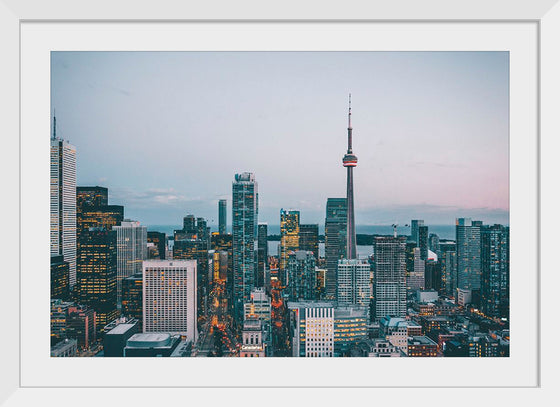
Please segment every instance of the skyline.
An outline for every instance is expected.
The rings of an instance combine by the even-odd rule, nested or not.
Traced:
[[[231,214],[231,184],[235,173],[254,172],[259,186],[259,222],[278,224],[281,207],[301,210],[303,223],[323,223],[327,197],[345,197],[345,171],[339,168],[346,142],[347,94],[352,92],[355,153],[361,158],[355,177],[356,225],[404,224],[417,217],[431,224],[451,224],[458,217],[472,217],[488,223],[508,223],[508,54],[504,52],[169,52],[158,53],[106,52],[52,52],[52,106],[57,116],[57,134],[77,147],[77,182],[79,186],[98,185],[108,187],[110,204],[125,205],[125,217],[147,224],[179,224],[186,212],[207,218],[211,227],[218,228],[218,200],[226,197]],[[305,171],[293,163],[305,163]]]

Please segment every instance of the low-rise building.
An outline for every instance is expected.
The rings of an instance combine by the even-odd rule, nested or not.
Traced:
[[[425,336],[414,336],[408,338],[407,355],[410,357],[437,357],[437,345],[434,341],[429,338]]]
[[[66,339],[61,341],[51,348],[51,357],[72,357],[76,356],[77,350],[77,339]]]
[[[171,335],[168,333],[136,333],[129,338],[124,349],[124,357],[170,357],[181,343],[181,335]]]

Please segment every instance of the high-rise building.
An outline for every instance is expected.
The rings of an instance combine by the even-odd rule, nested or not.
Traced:
[[[120,205],[106,205],[108,206],[81,207],[77,215],[77,233],[78,239],[82,231],[92,228],[103,228],[111,230],[113,226],[118,226],[123,221],[124,215],[124,207]]]
[[[271,299],[266,293],[264,288],[261,287],[252,289],[250,302],[244,304],[244,319],[256,318],[262,321],[263,341],[265,345],[266,356],[272,356],[272,322],[271,318],[272,316]]]
[[[76,263],[77,249],[76,226],[76,148],[67,141],[56,137],[56,116],[53,120],[53,131],[50,146],[50,255],[62,255],[69,265],[69,285],[72,290],[76,282]]]
[[[335,355],[340,355],[359,342],[367,340],[367,326],[369,319],[368,309],[360,306],[339,306],[334,309],[334,345]]]
[[[420,255],[422,260],[426,261],[428,258],[428,226],[422,226],[424,225],[418,227],[418,246],[420,249]]]
[[[325,230],[325,254],[327,269],[325,287],[325,294],[326,298],[334,300],[336,297],[337,272],[338,260],[346,256],[346,233],[347,211],[347,202],[346,198],[328,198],[326,207]]]
[[[265,279],[269,278],[268,269],[268,225],[265,223],[258,223],[257,242],[257,268],[256,285],[259,287],[265,287]]]
[[[56,299],[65,300],[69,299],[69,263],[63,260],[63,255],[51,255],[51,299]]]
[[[78,241],[77,278],[77,290],[78,302],[83,305],[87,305],[95,309],[97,321],[97,328],[100,329],[118,317],[117,302],[117,232],[101,228],[91,228],[82,232]]]
[[[428,248],[433,252],[439,257],[440,253],[439,237],[438,235],[434,233],[430,233],[428,239]]]
[[[134,318],[139,321],[138,325],[142,330],[143,310],[143,289],[142,270],[140,273],[127,277],[122,280],[121,303],[122,303],[121,314],[127,317]]]
[[[330,302],[301,301],[303,302],[288,302],[287,307],[289,311],[290,319],[290,336],[292,347],[292,357],[334,357],[334,305]]]
[[[232,187],[233,262],[233,295],[235,315],[237,322],[241,323],[243,315],[243,303],[250,301],[250,294],[255,285],[255,271],[256,267],[255,260],[256,259],[255,252],[256,247],[255,242],[257,238],[258,212],[258,186],[254,174],[245,172],[246,173],[236,174]]]
[[[339,306],[359,306],[369,308],[371,295],[370,282],[370,265],[366,260],[350,259],[343,259],[338,261],[337,284],[337,301]]]
[[[219,212],[219,228],[218,230],[219,234],[226,234],[227,232],[227,200],[225,199],[220,199],[218,204],[219,208],[218,210]]]
[[[421,252],[419,247],[415,247],[413,250],[413,269],[408,273],[407,280],[407,288],[412,291],[413,291],[425,288],[425,261],[421,259]]]
[[[166,249],[167,244],[166,239],[166,234],[161,232],[153,231],[147,231],[147,242],[153,244],[153,249],[148,251],[147,256],[148,259],[165,259]]]
[[[102,328],[97,325],[98,318],[95,311],[92,307],[85,305],[77,305],[72,303],[67,309],[68,313],[66,335],[69,338],[77,339],[79,349],[88,349],[94,344],[97,338],[97,331]]]
[[[193,260],[145,260],[143,264],[143,333],[153,332],[185,335],[188,341],[195,342],[198,336],[197,325],[197,298],[196,294],[197,286],[196,278],[197,270],[197,263]]]
[[[77,209],[78,213],[82,208],[88,208],[108,205],[108,190],[106,187],[94,186],[78,186],[76,189],[76,199]]]
[[[315,259],[317,265],[319,261],[319,243],[318,239],[319,233],[318,234],[319,224],[300,224],[299,237],[299,250],[309,251],[313,252]]]
[[[280,281],[284,287],[287,283],[287,265],[289,253],[299,249],[299,229],[300,211],[280,209],[280,231],[281,235],[280,246],[279,273]]]
[[[375,311],[375,319],[378,320],[386,316],[405,317],[407,312],[406,295],[406,276],[405,259],[406,237],[376,237],[374,241],[374,289]]]
[[[424,225],[424,220],[413,220],[415,219],[411,220],[411,238],[418,246],[419,240],[419,227]]]
[[[351,95],[349,95],[348,127],[348,148],[346,153],[343,158],[343,165],[347,170],[347,219],[346,248],[346,259],[356,259],[357,257],[355,222],[354,207],[353,176],[353,168],[357,166],[357,157],[353,154],[352,147],[352,137],[351,114]]]
[[[494,225],[492,226],[483,226],[481,232],[481,262],[482,270],[481,293],[481,311],[487,316],[494,318],[502,318],[509,319],[509,227],[501,225]]]
[[[315,267],[316,267],[315,259],[313,253],[308,251],[299,250],[288,252],[288,259],[286,267],[286,273],[287,277],[285,294],[287,294],[289,301],[308,300],[314,300],[317,292],[316,288],[317,284]]]
[[[440,293],[449,297],[455,297],[457,286],[457,274],[456,251],[456,245],[454,241],[446,240],[441,240],[439,243],[439,252],[438,258],[441,264],[441,289]]]
[[[456,223],[457,264],[457,287],[461,289],[475,291],[480,290],[481,274],[481,243],[480,236],[481,222],[473,221],[469,218],[457,218]]]
[[[124,220],[117,226],[113,226],[113,230],[115,230],[117,235],[117,302],[119,309],[121,306],[122,279],[142,272],[142,261],[147,258],[147,228],[143,226],[138,221]]]

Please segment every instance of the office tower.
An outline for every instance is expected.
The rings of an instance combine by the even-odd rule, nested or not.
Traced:
[[[76,227],[76,148],[67,141],[56,137],[56,117],[53,117],[53,132],[50,145],[50,255],[62,255],[69,264],[69,285],[72,290],[76,282],[76,252],[77,248]]]
[[[226,234],[227,232],[227,200],[225,199],[220,199],[218,204],[219,208],[219,226],[218,230],[219,234]]]
[[[349,98],[348,127],[348,147],[347,152],[343,158],[343,166],[347,168],[347,222],[346,245],[346,259],[356,259],[356,236],[355,225],[354,204],[353,181],[353,168],[357,166],[357,158],[352,151],[352,137],[351,114],[351,94]]]
[[[367,261],[355,259],[342,259],[338,261],[337,284],[337,301],[339,306],[347,306],[351,305],[365,307],[369,307],[371,294],[370,283],[370,265]]]
[[[196,260],[145,260],[143,264],[143,333],[151,332],[177,334],[186,336],[187,340],[194,343],[197,338],[197,284],[196,280],[197,268]]]
[[[316,288],[317,284],[315,268],[316,263],[313,253],[309,251],[298,250],[289,252],[286,268],[287,281],[285,293],[288,297],[288,301],[309,300],[314,300],[316,295]]]
[[[445,240],[441,239],[439,243],[440,250],[439,251],[438,258],[441,264],[441,287],[440,294],[450,297],[455,297],[457,286],[457,279],[456,246],[455,242],[450,240]]]
[[[336,273],[338,264],[338,260],[346,256],[346,233],[347,211],[347,202],[346,198],[328,198],[326,207],[325,230],[325,254],[327,269],[325,287],[325,294],[326,298],[335,300],[336,296],[336,286],[337,282]]]
[[[103,228],[111,230],[113,226],[118,226],[123,221],[124,215],[124,207],[120,205],[106,205],[108,206],[81,207],[77,215],[77,231],[78,239],[82,231],[92,228]]]
[[[457,266],[457,287],[461,289],[475,291],[480,289],[481,273],[481,243],[480,236],[481,222],[473,221],[469,218],[457,218],[456,223]]]
[[[266,223],[258,223],[257,240],[257,266],[256,285],[259,287],[265,287],[265,280],[268,275],[267,271],[268,267],[268,229]]]
[[[147,231],[147,242],[153,244],[153,248],[151,252],[152,253],[148,252],[148,259],[165,259],[166,250],[167,242],[167,238],[165,233],[154,231]]]
[[[140,328],[142,330],[143,311],[143,289],[142,270],[140,273],[127,277],[122,280],[121,303],[122,303],[121,314],[127,317],[138,319]]]
[[[289,252],[298,250],[299,246],[299,227],[300,211],[288,210],[281,209],[280,214],[280,230],[281,234],[280,249],[279,273],[280,281],[284,287],[287,283],[287,265]]]
[[[220,279],[225,279],[225,288],[229,312],[232,312],[233,302],[233,238],[232,234],[222,234],[212,233],[211,238],[211,249],[223,253],[223,252],[227,253],[227,260],[221,261]]]
[[[304,302],[288,302],[287,307],[289,311],[290,319],[290,336],[292,347],[292,357],[334,357],[334,305],[330,302],[324,302],[306,301]]]
[[[71,302],[66,302],[60,299],[53,299],[51,298],[50,302],[51,308],[50,307],[51,346],[62,340],[67,338],[67,330],[68,308],[75,304]]]
[[[117,237],[117,303],[120,309],[121,305],[122,279],[142,272],[142,261],[147,258],[147,228],[143,226],[138,221],[124,220],[117,226],[113,226],[113,230],[116,231]]]
[[[441,285],[441,269],[439,261],[435,261],[431,259],[427,259],[425,263],[425,289],[429,289],[434,290],[439,292]]]
[[[411,238],[418,246],[419,240],[419,227],[424,225],[424,220],[411,220]]]
[[[193,214],[187,214],[183,219],[183,227],[182,231],[186,233],[193,234],[197,234],[196,219]]]
[[[83,208],[88,208],[108,205],[108,190],[106,187],[94,186],[78,186],[76,189],[76,203],[78,212]]]
[[[494,225],[492,226],[483,226],[481,232],[481,260],[482,270],[481,293],[481,311],[487,316],[493,318],[504,318],[509,320],[509,227],[501,225]]]
[[[422,260],[426,261],[428,258],[428,226],[419,226],[418,231],[418,246],[420,249],[420,255]]]
[[[438,234],[430,233],[428,239],[428,248],[433,252],[439,257],[440,251],[439,238]]]
[[[242,334],[242,343],[239,355],[241,357],[265,357],[265,346],[263,340],[262,322],[256,318],[249,318],[244,320]]]
[[[425,260],[421,260],[421,251],[419,247],[415,247],[413,250],[413,269],[408,273],[407,284],[407,288],[412,291],[425,288]]]
[[[67,307],[67,320],[66,337],[70,338],[77,339],[78,343],[78,348],[82,350],[90,348],[96,341],[97,337],[97,331],[102,328],[97,325],[98,318],[96,312],[92,307],[85,305],[79,305],[72,303]]]
[[[360,342],[368,340],[367,326],[369,319],[368,309],[364,307],[346,306],[339,306],[334,309],[334,347],[335,355],[341,355],[353,346]]]
[[[249,301],[251,291],[255,286],[255,255],[258,219],[258,186],[254,174],[245,172],[246,173],[236,174],[232,187],[233,262],[233,293],[235,316],[236,320],[240,323],[243,315],[243,303]]]
[[[210,229],[207,225],[207,223],[206,219],[199,217],[196,222],[197,238],[203,242],[206,246],[206,250],[209,250],[210,242]]]
[[[405,317],[407,312],[406,301],[406,284],[405,257],[406,237],[376,237],[374,241],[374,289],[375,311],[375,319],[378,320],[386,316]]]
[[[101,329],[118,316],[117,303],[117,232],[101,228],[91,228],[82,232],[78,241],[77,280],[78,302],[83,305],[87,305],[95,309],[97,320],[97,328]]]
[[[318,235],[319,237],[318,228],[319,224],[301,224],[299,232],[299,250],[309,251],[313,252],[315,258],[316,264],[318,264],[319,258],[319,250]]]
[[[69,263],[63,260],[63,255],[51,255],[51,299],[56,299],[67,300],[69,297]]]
[[[250,302],[244,304],[244,319],[255,318],[259,319],[262,323],[263,339],[265,346],[266,356],[272,356],[272,316],[271,299],[266,293],[264,288],[260,287],[258,288],[254,288],[251,292]]]

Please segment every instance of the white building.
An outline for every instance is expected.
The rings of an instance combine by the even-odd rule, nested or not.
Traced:
[[[364,307],[369,307],[371,294],[370,277],[370,266],[367,261],[355,259],[342,259],[338,261],[337,274],[337,301],[339,306],[357,305]]]
[[[307,301],[305,302],[288,302],[288,308],[290,311],[290,326],[292,337],[292,357],[334,357],[334,307],[332,303],[328,302],[323,302]]]
[[[51,255],[64,255],[64,261],[69,262],[69,284],[72,289],[76,283],[76,250],[77,245],[76,238],[76,148],[64,140],[56,138],[56,119],[50,151],[50,237]]]
[[[197,327],[197,284],[196,280],[197,264],[195,260],[145,260],[143,264],[143,328],[145,333],[152,332],[161,332],[184,335],[188,341],[196,342],[198,336]]]
[[[402,237],[376,237],[374,241],[374,279],[375,319],[378,320],[386,316],[393,316],[404,317],[407,311],[406,294],[406,262],[405,258],[406,238]]]
[[[121,305],[122,283],[123,279],[138,273],[142,273],[142,261],[147,258],[147,228],[143,226],[137,221],[132,221],[127,219],[121,222],[120,226],[113,226],[113,230],[117,231],[117,302],[119,309]]]
[[[244,321],[242,336],[242,344],[239,357],[265,357],[265,346],[263,340],[262,321],[256,318],[249,318]]]

